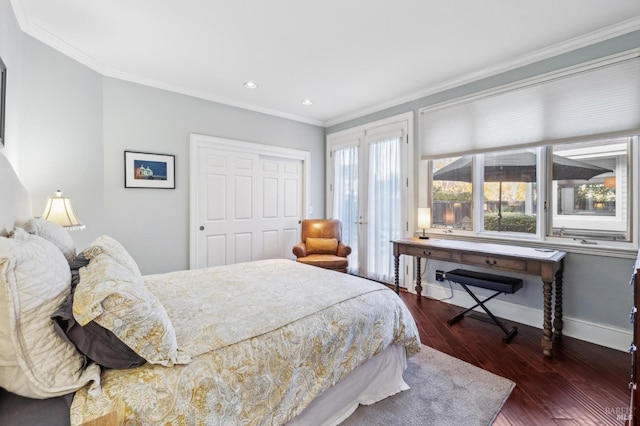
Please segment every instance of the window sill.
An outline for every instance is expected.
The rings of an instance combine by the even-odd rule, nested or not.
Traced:
[[[638,252],[638,247],[632,243],[611,243],[607,241],[589,240],[596,244],[585,244],[575,240],[569,240],[566,238],[550,237],[543,241],[537,239],[533,236],[529,238],[488,235],[479,235],[468,231],[431,229],[426,232],[430,238],[450,239],[457,240],[491,243],[536,248],[549,248],[562,251],[569,253],[601,256],[619,258],[636,259]],[[415,235],[422,235],[421,231]]]

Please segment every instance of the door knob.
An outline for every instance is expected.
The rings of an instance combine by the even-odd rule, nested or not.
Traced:
[[[200,226],[199,229],[201,231],[202,231],[206,228],[204,226]]]

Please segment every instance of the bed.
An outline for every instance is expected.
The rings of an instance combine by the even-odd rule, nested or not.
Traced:
[[[32,218],[27,194],[4,156],[0,155],[0,235],[0,316],[10,319],[0,323],[0,389],[0,424],[82,424],[107,415],[120,424],[320,425],[340,423],[361,404],[370,404],[408,388],[402,377],[407,357],[421,350],[416,324],[400,298],[384,285],[352,276],[283,259],[271,259],[212,268],[142,276],[134,260],[122,245],[112,237],[102,236],[78,253],[69,236],[49,222]],[[78,336],[93,326],[102,333]]]

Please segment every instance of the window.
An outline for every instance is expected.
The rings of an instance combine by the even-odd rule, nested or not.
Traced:
[[[551,227],[551,235],[560,237],[585,238],[618,241],[630,241],[629,208],[631,201],[629,190],[629,153],[633,138],[620,138],[610,140],[557,145],[552,147],[553,158],[568,164],[554,166],[554,174],[551,191],[552,212]],[[568,168],[574,168],[574,173],[567,172]],[[574,162],[580,162],[577,167]]]
[[[485,231],[506,232],[515,232],[531,234],[537,234],[537,189],[538,149],[524,149],[484,154],[481,159],[483,163],[483,223]]]
[[[631,242],[631,207],[633,203],[630,178],[631,151],[638,141],[637,136],[602,140],[558,144],[542,147],[489,152],[480,154],[431,160],[431,188],[432,228],[469,232],[474,235],[499,236],[522,238],[596,244],[604,240],[614,242]]]
[[[590,252],[602,247],[624,250],[635,249],[639,241],[637,201],[633,199],[640,184],[638,142],[640,123],[640,51],[634,50],[598,59],[429,106],[420,109],[420,138],[421,172],[420,205],[432,205],[434,232],[444,227],[444,231],[477,236],[568,244],[589,244],[580,250]],[[452,169],[465,170],[466,175],[453,173]]]
[[[433,165],[432,219],[433,227],[438,228],[451,228],[465,230],[473,230],[471,164],[473,156],[465,156],[434,160]]]

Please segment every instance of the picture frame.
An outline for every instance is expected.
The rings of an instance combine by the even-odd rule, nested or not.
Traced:
[[[131,151],[124,151],[125,169],[125,188],[142,188],[165,189],[175,189],[175,155],[151,153]]]
[[[5,127],[6,105],[6,83],[7,69],[4,63],[0,57],[0,147],[5,146]]]

